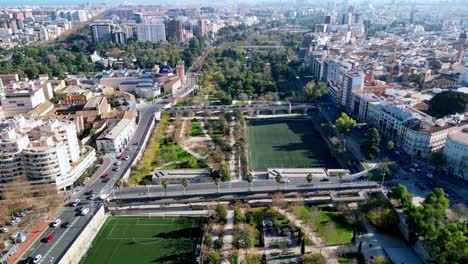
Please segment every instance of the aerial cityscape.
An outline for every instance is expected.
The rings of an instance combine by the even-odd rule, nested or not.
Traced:
[[[0,264],[27,263],[92,264],[162,263],[249,264],[362,264],[457,264],[468,263],[468,0],[233,0],[116,1],[0,0]]]

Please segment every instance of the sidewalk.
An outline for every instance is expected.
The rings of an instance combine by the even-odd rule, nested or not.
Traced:
[[[27,234],[27,239],[25,242],[21,243],[18,244],[18,251],[13,255],[11,257],[8,261],[8,264],[12,264],[17,263],[29,248],[48,228],[50,223],[55,220],[55,218],[52,218],[48,219],[42,219],[40,220],[33,226],[32,227]]]
[[[233,210],[228,210],[227,218],[227,222],[225,226],[224,225],[223,238],[223,246],[221,250],[223,258],[223,264],[229,264],[229,257],[232,246],[232,242],[233,238],[232,234],[233,232],[233,214],[234,216]]]

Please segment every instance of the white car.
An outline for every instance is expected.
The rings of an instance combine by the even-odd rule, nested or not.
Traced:
[[[101,195],[100,194],[99,199],[104,200],[108,198],[109,196],[109,194],[105,193]]]
[[[56,226],[60,225],[61,221],[62,223],[61,219],[57,219],[50,225],[53,227],[58,227]]]
[[[408,169],[411,171],[409,172],[416,173],[416,169],[412,168]]]
[[[40,262],[42,259],[42,255],[38,254],[40,255],[38,255],[33,259],[33,263],[40,263]]]
[[[118,166],[122,163],[120,161],[116,161],[114,164],[114,165]]]
[[[125,156],[124,160],[128,161],[130,158],[129,156]]]
[[[79,205],[81,201],[79,200],[81,199],[75,199],[73,203],[72,204],[73,207],[75,207]]]
[[[6,233],[10,230],[6,227],[1,227],[0,230],[2,233]]]
[[[88,211],[89,213],[89,208],[85,207],[84,206],[81,210],[80,214],[83,216],[87,215]]]

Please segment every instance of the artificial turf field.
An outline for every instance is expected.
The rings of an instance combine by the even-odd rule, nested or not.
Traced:
[[[265,170],[269,168],[299,168],[316,167],[339,168],[339,165],[331,155],[327,146],[318,132],[314,130],[312,120],[286,120],[276,119],[262,120],[252,120],[248,121],[248,139],[250,150],[250,160],[253,170]]]
[[[126,217],[109,217],[94,240],[92,246],[80,263],[93,264],[105,264],[110,263],[114,264],[143,263],[196,263],[195,251],[201,232],[202,219],[192,218],[148,218]]]

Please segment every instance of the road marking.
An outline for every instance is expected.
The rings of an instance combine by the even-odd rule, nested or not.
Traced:
[[[44,258],[51,253],[49,252],[54,249],[59,243],[67,232],[69,232],[70,228],[66,228],[66,229],[58,239],[56,239],[52,246],[49,249],[44,255]],[[72,222],[71,226],[73,227],[80,218],[81,217],[76,217],[74,221]]]

